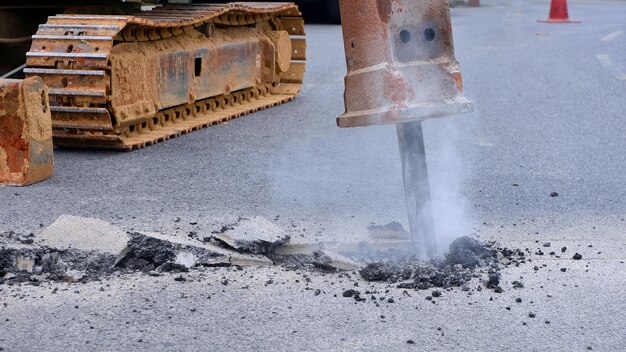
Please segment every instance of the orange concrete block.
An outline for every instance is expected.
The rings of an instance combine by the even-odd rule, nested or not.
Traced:
[[[23,80],[0,79],[0,185],[12,185],[23,186],[41,181],[52,175],[54,167],[50,106],[48,102],[48,90],[42,79],[37,76]]]

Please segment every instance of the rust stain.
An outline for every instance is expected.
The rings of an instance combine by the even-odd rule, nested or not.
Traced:
[[[457,71],[452,73],[456,86],[456,88],[459,94],[462,94],[464,90],[463,85],[461,72]]]
[[[0,116],[0,146],[5,152],[6,161],[6,166],[11,173],[21,172],[24,164],[24,159],[27,149],[27,144],[22,138],[24,131],[24,124],[20,117],[23,112],[23,108],[20,103],[21,94],[18,85],[12,84],[4,86],[4,89],[8,91],[3,97],[2,102],[2,109],[5,113]]]
[[[53,167],[51,117],[47,98],[48,92],[43,81],[39,78],[29,78],[25,80],[0,80],[0,184],[19,185],[26,185],[43,180],[52,174]]]
[[[404,108],[408,106],[407,103],[414,100],[415,94],[411,86],[407,82],[405,78],[401,73],[394,70],[386,70],[384,77],[384,86],[385,98],[389,103],[398,107],[399,108]]]
[[[377,0],[377,10],[379,19],[385,23],[387,23],[388,22],[392,12],[392,0]]]
[[[454,53],[448,0],[365,0],[361,2],[343,2],[342,21],[348,67],[348,73],[345,79],[345,91],[344,96],[346,111],[337,121],[339,127],[352,127],[376,124],[408,122],[446,115],[472,111],[472,104],[463,97],[462,79]]]

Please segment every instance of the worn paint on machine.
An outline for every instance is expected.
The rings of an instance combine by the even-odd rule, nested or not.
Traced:
[[[423,120],[428,118],[471,111],[473,105],[464,97],[460,69],[454,55],[450,17],[447,0],[370,0],[357,3],[341,1],[342,22],[348,74],[345,79],[345,98],[346,112],[336,121],[340,127],[352,127]]]
[[[0,184],[23,186],[41,181],[51,176],[54,168],[51,121],[47,88],[41,78],[29,78],[25,80],[0,80]]]
[[[55,144],[62,145],[130,150],[144,147],[207,126],[219,123],[294,99],[302,86],[306,55],[304,24],[297,6],[292,3],[238,3],[224,4],[166,5],[131,16],[59,15],[50,17],[47,23],[40,26],[27,57],[26,76],[41,76],[49,87]]]

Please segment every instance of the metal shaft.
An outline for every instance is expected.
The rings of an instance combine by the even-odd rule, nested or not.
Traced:
[[[418,258],[424,260],[432,259],[436,252],[436,236],[434,228],[430,189],[421,121],[401,123],[396,124],[398,140],[402,164],[405,194],[408,211],[409,227],[412,242]]]

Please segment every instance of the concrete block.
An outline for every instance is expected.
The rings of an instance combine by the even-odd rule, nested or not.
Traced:
[[[271,221],[262,217],[254,217],[250,219],[244,218],[240,218],[237,223],[223,227],[221,231],[214,233],[213,238],[221,242],[227,246],[240,252],[247,253],[266,255],[273,253],[279,247],[289,242],[290,236],[285,233],[284,229],[279,227]]]
[[[37,244],[44,245],[59,250],[75,249],[88,252],[93,251],[106,254],[118,255],[124,251],[127,245],[129,239],[129,235],[120,229],[104,221],[97,219],[79,217],[68,215],[62,215],[37,236]]]

